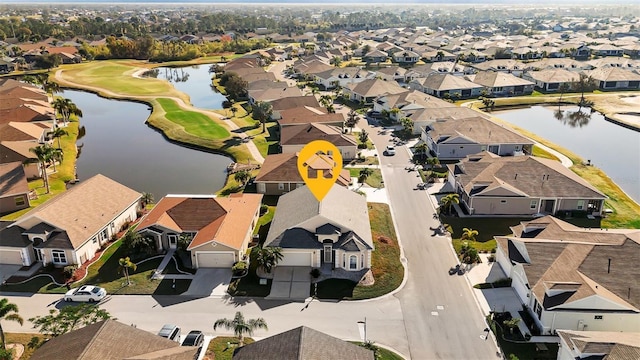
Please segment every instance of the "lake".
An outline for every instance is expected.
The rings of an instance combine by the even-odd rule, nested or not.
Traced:
[[[169,81],[176,89],[189,95],[191,104],[196,107],[206,109],[222,109],[222,104],[226,99],[223,95],[217,92],[211,87],[212,83],[212,75],[208,72],[210,65],[207,64],[184,67],[159,67],[145,73],[145,76],[151,76]]]
[[[576,116],[577,107],[561,107],[562,115],[560,121],[554,116],[559,107],[551,106],[532,106],[534,107],[494,112],[493,114],[507,122],[527,130],[553,142],[573,152],[601,169],[633,199],[640,204],[640,132],[634,131],[607,121],[601,114],[595,112],[586,117]],[[590,110],[582,108],[588,115]]]
[[[99,173],[111,178],[137,191],[153,193],[156,200],[170,193],[177,194],[212,194],[223,187],[226,179],[226,166],[233,160],[226,156],[193,149],[170,142],[159,132],[144,123],[150,114],[149,106],[140,103],[105,99],[91,93],[66,89],[62,95],[70,99],[84,112],[79,124],[85,128],[85,135],[79,138],[77,142],[80,152],[77,162],[77,174],[81,181]]]

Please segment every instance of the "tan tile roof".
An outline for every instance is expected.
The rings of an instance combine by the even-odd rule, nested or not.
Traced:
[[[31,148],[33,148],[39,145],[36,141],[2,141],[0,144],[0,163],[26,160],[27,159],[34,159],[35,155],[28,150]]]
[[[610,67],[606,68],[600,68],[593,70],[588,73],[593,79],[600,81],[640,81],[640,75],[632,71],[615,67]]]
[[[12,141],[39,140],[45,131],[51,128],[51,122],[48,127],[36,122],[11,122],[5,125],[0,125],[0,141]]]
[[[297,87],[290,87],[283,83],[283,86],[279,88],[273,88],[261,90],[253,90],[249,91],[249,95],[256,101],[263,101],[267,102],[278,99],[288,97],[293,97],[302,96],[301,90]]]
[[[357,142],[352,134],[345,134],[339,129],[335,127],[322,124],[312,123],[308,124],[291,126],[284,127],[281,132],[280,141],[280,145],[306,144],[315,140],[326,140],[337,146],[357,146]]]
[[[284,154],[276,154],[268,155],[261,167],[260,171],[256,177],[255,182],[282,182],[305,183],[299,173],[297,165],[297,154],[291,153],[286,153]],[[344,168],[341,172],[340,177],[335,181],[342,186],[348,186],[351,180],[349,171]]]
[[[523,85],[534,85],[533,83],[527,80],[520,78],[508,73],[489,71],[484,71],[468,77],[471,81],[475,83],[489,88],[498,87],[520,86]]]
[[[221,197],[217,198],[218,202],[227,210],[227,214],[222,223],[215,236],[215,241],[235,249],[241,249],[246,238],[247,233],[253,230],[251,226],[255,215],[259,210],[263,196],[262,194],[252,194],[247,193],[243,194],[233,194],[228,197]],[[191,243],[190,249],[200,245]]]
[[[352,92],[361,96],[366,97],[373,97],[382,95],[387,94],[392,94],[401,93],[406,91],[406,89],[400,86],[397,82],[393,81],[385,81],[377,79],[370,79],[357,83],[347,84],[347,88]]]
[[[449,136],[449,140],[458,137],[463,137],[471,140],[479,144],[533,144],[533,141],[504,126],[499,125],[482,117],[476,116],[458,120],[450,120],[434,122],[431,126],[433,130],[429,133],[436,142],[441,136]],[[447,139],[442,141],[446,143]]]
[[[138,359],[162,359],[158,357],[144,357],[145,354],[166,350],[173,354],[171,360],[192,360],[197,350],[195,347],[182,347],[176,342],[113,320],[105,320],[53,338],[45,343],[34,352],[30,359],[37,360],[71,359],[84,360],[125,359],[131,358]],[[170,350],[175,348],[180,349],[174,352]]]
[[[600,354],[604,354],[607,360],[637,360],[640,356],[640,333],[626,332],[583,331],[558,330],[558,334],[571,350],[577,350],[582,353]]]
[[[318,101],[315,96],[297,96],[293,97],[289,97],[274,100],[270,102],[274,111],[280,111],[295,108],[301,107],[305,107],[320,108],[320,105]]]
[[[277,120],[281,126],[290,125],[315,123],[334,124],[342,124],[345,120],[345,113],[324,113],[321,111],[314,108],[303,107],[301,108],[294,108],[280,111],[281,119]]]
[[[579,73],[574,71],[570,71],[565,69],[549,69],[545,70],[528,72],[528,76],[537,81],[548,83],[557,83],[574,82],[578,81],[579,77]]]
[[[430,75],[426,78],[417,80],[423,87],[437,91],[459,90],[466,89],[475,89],[482,88],[482,85],[478,85],[478,84],[467,80],[462,77],[449,74],[439,74],[435,73]]]
[[[86,180],[82,181],[65,192],[51,199],[17,219],[15,223],[17,225],[32,218],[36,218],[66,231],[75,250],[93,236],[122,212],[139,201],[141,197],[140,193],[102,175],[98,174]]]
[[[0,164],[0,198],[14,196],[16,195],[29,193],[29,189],[28,184],[22,163],[20,162],[13,162],[9,163]]]

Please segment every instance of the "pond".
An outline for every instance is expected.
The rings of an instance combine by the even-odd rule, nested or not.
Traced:
[[[493,112],[494,115],[512,124],[527,130],[553,142],[573,152],[592,164],[600,168],[634,200],[640,203],[640,132],[635,131],[615,124],[608,121],[600,114],[583,108],[582,113],[578,113],[578,107],[572,106],[559,108],[555,106],[534,106],[529,108]]]
[[[145,121],[151,112],[146,104],[106,99],[88,92],[65,90],[62,96],[70,99],[84,112],[80,124],[84,129],[84,135],[78,138],[79,154],[77,161],[77,174],[81,181],[100,173],[140,192],[151,192],[157,201],[166,194],[211,194],[223,187],[226,179],[226,167],[232,160],[228,157],[189,148],[168,141],[161,133],[146,125]]]
[[[196,107],[206,109],[222,109],[222,104],[226,99],[223,95],[217,92],[212,86],[212,74],[209,73],[209,64],[195,65],[187,67],[159,67],[145,73],[144,75],[166,80],[173,84],[176,89],[189,95],[191,104]]]

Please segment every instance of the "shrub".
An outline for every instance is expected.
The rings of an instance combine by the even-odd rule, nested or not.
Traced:
[[[260,207],[260,214],[261,216],[267,213],[269,208],[268,207],[266,204],[262,204]]]
[[[495,262],[496,259],[494,255],[490,255],[488,258],[488,260],[491,264],[491,262]]]
[[[11,349],[2,349],[0,346],[0,360],[11,360],[14,358],[13,355],[13,350]]]
[[[495,254],[496,252],[496,248],[493,248],[491,251],[492,254]]]
[[[503,278],[493,282],[492,284],[494,288],[506,287],[510,287],[512,282],[512,279],[510,278]]]
[[[318,278],[321,274],[320,269],[316,268],[315,268],[311,270],[310,275],[314,278]]]
[[[77,268],[77,266],[75,265],[68,265],[63,268],[63,273],[66,278],[71,278]]]
[[[242,272],[248,268],[248,267],[247,263],[243,261],[238,261],[240,262],[236,262],[232,267],[232,271],[237,272]]]

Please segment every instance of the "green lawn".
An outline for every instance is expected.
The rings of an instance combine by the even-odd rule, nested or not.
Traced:
[[[359,137],[360,132],[352,132],[352,133],[356,140],[358,145],[362,145],[363,144]],[[368,150],[374,149],[374,146],[371,140],[369,139],[368,138],[365,144],[366,144],[366,149],[370,149]],[[360,149],[360,147],[357,148]]]
[[[157,101],[165,112],[167,119],[183,127],[190,134],[203,138],[209,138],[217,140],[228,138],[231,135],[228,130],[207,116],[201,113],[193,111],[187,111],[181,108],[174,100],[166,98],[158,98]]]
[[[26,360],[30,359],[33,353],[36,349],[28,346],[29,343],[34,336],[42,341],[45,339],[45,335],[35,333],[31,334],[32,333],[5,333],[6,340],[7,344],[16,343],[24,345],[24,352],[20,359],[21,360]]]
[[[380,347],[378,347],[377,353],[376,360],[404,360],[404,358],[398,354],[390,350]],[[360,346],[364,344],[365,343],[360,342],[350,341],[350,342]]]
[[[216,337],[210,341],[208,348],[206,350],[204,359],[215,360],[231,360],[233,355],[234,350],[237,348],[238,343],[238,339],[234,337]],[[246,344],[250,344],[254,342],[253,338],[245,337],[243,342]]]
[[[365,179],[365,184],[366,184],[374,188],[383,188],[384,186],[381,171],[380,169],[371,168],[372,174]],[[357,178],[362,168],[348,168],[349,171],[352,178],[354,177]]]
[[[375,249],[372,254],[372,271],[375,281],[374,285],[370,286],[358,285],[350,280],[330,279],[318,283],[317,297],[331,299],[350,299],[355,300],[379,297],[392,291],[399,287],[402,282],[404,274],[404,268],[400,260],[400,251],[395,230],[388,205],[376,203],[368,203],[368,209]]]
[[[536,145],[533,146],[532,155],[534,156],[559,161],[559,159],[554,155],[548,152],[540,147]]]
[[[357,158],[348,163],[348,165],[378,165],[379,161],[378,157],[374,156],[369,156],[367,157],[361,158]]]

